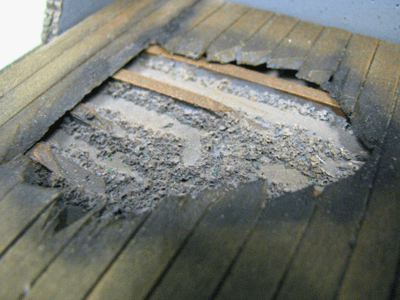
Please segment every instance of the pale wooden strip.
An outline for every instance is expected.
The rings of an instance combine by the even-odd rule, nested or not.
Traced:
[[[0,99],[0,126],[9,120],[14,116],[22,109],[81,64],[111,42],[120,35],[157,8],[157,5],[150,5],[154,0],[150,2],[142,0],[134,3],[136,4],[124,11],[113,19],[102,26],[84,39],[80,41],[60,55],[49,64],[42,68],[33,76],[24,81],[24,82]]]
[[[136,4],[139,1],[123,0],[117,0],[106,6],[90,16],[77,25],[72,28],[55,39],[48,44],[42,46],[23,58],[23,59],[13,64],[0,74],[0,97],[4,96],[9,91],[25,80],[67,50],[72,47],[78,42],[96,30],[105,23],[112,19],[123,11]]]
[[[162,55],[168,58],[177,60],[200,67],[222,73],[227,75],[257,83],[279,90],[322,104],[332,108],[337,114],[344,116],[344,115],[337,101],[326,93],[325,92],[307,87],[281,79],[254,71],[241,67],[229,64],[225,65],[215,64],[206,62],[204,59],[196,61],[186,58],[169,54],[160,47],[156,46],[152,46],[147,49],[147,53],[154,55]]]
[[[112,76],[114,79],[121,80],[143,88],[149,89],[168,96],[211,110],[220,111],[231,111],[232,109],[206,96],[201,95],[163,82],[139,74],[135,72],[124,69],[122,69]]]

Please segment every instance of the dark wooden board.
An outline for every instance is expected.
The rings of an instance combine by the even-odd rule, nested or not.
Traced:
[[[110,219],[106,220],[102,220],[98,218],[94,218],[76,236],[38,279],[28,293],[28,299],[55,299],[69,300],[82,299],[91,289],[95,285],[99,278],[114,260],[143,223],[148,215],[145,214],[138,217],[127,220]]]
[[[266,207],[254,232],[245,246],[227,278],[218,292],[216,299],[272,299],[278,288],[280,283],[301,240],[305,233],[314,208],[313,197],[313,187],[310,187],[298,193],[287,194],[281,197],[268,201]]]
[[[360,221],[365,210],[365,205],[376,168],[377,157],[373,156],[356,174],[343,180],[326,187],[322,194],[317,198],[317,207],[307,231],[280,287],[276,299],[334,299],[341,281],[354,245]]]
[[[118,0],[111,3],[90,16],[76,26],[72,28],[48,44],[40,47],[19,61],[13,64],[2,73],[0,73],[0,98],[12,89],[32,75],[40,69],[51,62],[65,51],[73,46],[78,42],[86,37],[96,30],[105,23],[112,19],[124,10],[129,9],[132,5],[136,5],[138,1],[122,0]]]
[[[49,189],[31,185],[24,183],[20,183],[12,188],[3,199],[0,203],[0,256],[3,255],[4,251],[10,247],[24,232],[58,196],[58,191],[54,189]]]
[[[185,21],[180,28],[175,37],[171,38],[162,45],[172,54],[175,53],[177,45],[180,45],[180,41],[186,33],[190,31],[221,8],[226,1],[220,0],[204,0],[197,3],[191,10],[192,16]]]
[[[168,199],[161,203],[158,208],[154,211],[132,241],[128,244],[126,249],[121,254],[90,295],[88,299],[144,299],[182,245],[184,241],[204,214],[208,206],[214,202],[218,202],[223,194],[222,191],[210,192],[204,193],[195,199],[190,196],[182,198],[174,198]]]
[[[351,116],[353,112],[356,101],[359,95],[375,52],[379,42],[378,39],[357,34],[354,34],[351,38],[348,44],[344,55],[333,76],[332,82],[326,82],[322,87],[337,99],[346,115]]]
[[[335,70],[345,50],[347,43],[351,36],[350,32],[342,29],[331,27],[325,27],[321,34],[312,47],[296,75],[298,78],[313,82],[318,84],[322,84],[328,81]]]
[[[137,3],[108,22],[64,52],[50,63],[46,65],[36,72],[34,76],[28,78],[15,88],[0,99],[0,126],[4,124],[30,103],[59,81],[99,51],[108,45],[119,36],[129,29],[156,9],[160,5],[153,5],[147,1],[138,1]],[[153,0],[159,4],[160,0]]]
[[[50,126],[68,110],[72,108],[87,94],[95,87],[99,85],[150,44],[151,39],[155,36],[163,33],[163,28],[183,10],[188,8],[196,1],[172,0],[150,15],[144,20],[114,40],[103,49],[95,54],[43,94],[0,128],[0,163],[8,161],[20,153],[25,151],[43,136]],[[163,18],[158,17],[163,14]]]
[[[352,257],[339,294],[339,299],[389,299],[396,276],[400,254],[400,150],[400,94],[398,94],[396,107],[387,131],[383,153],[380,160],[378,172],[365,218],[362,225],[354,252]]]
[[[207,60],[212,61],[217,61],[221,63],[227,63],[235,60],[237,50],[242,47],[247,39],[249,38],[265,24],[274,14],[273,12],[252,8],[233,25],[229,28],[215,40],[212,43],[207,50]]]
[[[214,293],[230,265],[238,253],[240,248],[253,229],[262,211],[262,204],[266,197],[265,184],[262,180],[242,186],[236,190],[228,192],[224,198],[210,208],[183,247],[178,256],[148,299],[209,299]]]
[[[97,210],[92,211],[66,227],[64,225],[72,213],[70,210],[61,210],[50,206],[26,232],[21,238],[0,260],[0,292],[0,299],[19,299],[26,293],[27,293],[34,282],[44,271],[59,253],[71,240],[80,229]]]
[[[211,43],[214,40],[229,27],[233,24],[251,8],[237,3],[228,2],[218,10],[206,19],[191,30],[180,36],[178,43],[174,45],[174,53],[197,59],[204,54],[207,48]]]
[[[321,25],[306,21],[300,21],[296,26],[280,44],[272,53],[267,62],[269,68],[273,68],[298,70],[302,64],[308,52],[320,34],[324,27]]]
[[[10,191],[11,191],[14,186],[24,181],[24,177],[23,173],[25,169],[29,164],[29,160],[26,158],[18,158],[13,160],[6,164],[0,165],[0,203],[5,195]]]
[[[278,14],[273,17],[257,32],[252,36],[238,52],[236,59],[239,64],[258,65],[266,63],[269,57],[273,51],[279,44],[287,34],[291,31],[298,21],[298,19],[290,16]]]
[[[358,136],[369,147],[379,146],[382,142],[383,137],[392,111],[396,90],[400,75],[400,45],[384,41],[380,41],[363,87],[354,109],[353,125],[353,129]]]

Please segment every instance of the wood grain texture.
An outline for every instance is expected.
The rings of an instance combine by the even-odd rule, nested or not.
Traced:
[[[381,145],[384,134],[393,108],[393,104],[395,100],[396,90],[400,76],[400,45],[384,41],[380,41],[368,73],[363,87],[354,109],[353,125],[353,129],[356,133],[367,146],[371,148]]]
[[[251,37],[237,53],[236,59],[239,64],[258,65],[265,63],[274,50],[289,32],[291,31],[298,21],[298,19],[290,16],[278,14],[273,17]]]
[[[24,232],[40,215],[59,195],[57,190],[34,186],[24,183],[17,184],[12,190],[8,192],[0,203],[0,257],[5,250],[21,236]]]
[[[124,0],[118,0],[111,3],[90,16],[77,25],[55,39],[51,42],[36,49],[36,50],[10,66],[2,73],[0,73],[0,98],[28,78],[34,74],[43,67],[50,63],[68,49],[72,47],[78,42],[86,37],[95,31],[105,23],[109,21],[126,9],[133,5],[136,5],[136,1]]]
[[[320,34],[324,27],[321,25],[305,21],[300,21],[292,31],[290,32],[273,52],[267,61],[268,67],[273,68],[298,70],[302,64],[308,52]]]
[[[25,151],[43,136],[50,126],[68,110],[73,108],[84,96],[114,73],[141,51],[148,46],[152,38],[159,34],[163,34],[164,27],[184,10],[190,7],[196,1],[172,0],[154,12],[145,19],[114,40],[109,44],[71,72],[34,101],[23,109],[14,117],[0,127],[0,163],[8,161],[20,153]],[[163,14],[163,18],[158,17]]]
[[[388,128],[376,179],[366,215],[361,228],[353,254],[340,291],[338,299],[390,299],[391,290],[395,282],[400,254],[400,188],[400,140],[399,136],[400,128],[400,94],[398,94],[393,116]]]
[[[325,27],[323,31],[308,53],[296,76],[299,78],[319,84],[322,84],[328,81],[335,70],[345,50],[347,43],[351,36],[350,32],[342,29],[331,27]]]
[[[378,39],[357,34],[354,34],[351,38],[347,47],[344,55],[333,76],[332,82],[327,82],[321,86],[338,100],[342,108],[346,115],[351,117],[354,111],[354,107],[357,99],[360,93],[372,60],[379,42]]]
[[[267,203],[264,211],[253,233],[234,265],[227,278],[223,283],[215,298],[216,300],[229,299],[272,299],[278,288],[292,259],[295,254],[303,236],[306,231],[314,209],[313,198],[313,187],[310,187],[298,193],[287,194]]]
[[[186,197],[165,199],[159,206],[149,217],[145,224],[129,244],[95,288],[88,298],[89,300],[110,299],[145,299],[146,295],[149,293],[168,265],[198,222],[203,216],[209,205],[220,200],[223,194],[222,191],[209,191],[201,194],[196,199],[192,199],[190,196]]]
[[[252,8],[234,24],[223,33],[215,40],[211,44],[207,50],[207,60],[212,61],[217,61],[221,63],[227,63],[236,60],[237,51],[244,45],[245,41],[249,38],[265,24],[274,14],[273,12]]]
[[[12,161],[6,164],[0,165],[0,203],[7,193],[13,189],[13,187],[24,181],[24,172],[26,168],[29,164],[29,160],[24,157],[23,158],[19,158]]]
[[[228,2],[213,14],[195,27],[181,36],[178,43],[174,47],[174,53],[197,59],[204,54],[207,48],[211,43],[214,40],[249,10],[249,7],[236,3]]]

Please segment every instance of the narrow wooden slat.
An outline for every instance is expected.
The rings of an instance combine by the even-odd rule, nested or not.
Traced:
[[[298,70],[302,64],[309,50],[316,40],[323,29],[323,26],[310,22],[304,21],[300,21],[296,26],[272,53],[267,61],[268,67],[273,68]]]
[[[326,27],[323,31],[310,50],[305,60],[301,66],[298,73],[295,75],[299,78],[319,84],[322,84],[328,81],[335,70],[339,62],[347,44],[351,36],[350,32],[342,29],[331,27]]]
[[[72,28],[48,44],[42,46],[32,53],[12,65],[4,72],[0,76],[0,97],[4,96],[9,91],[28,78],[40,69],[51,62],[65,51],[73,46],[78,42],[86,37],[96,30],[105,23],[112,19],[126,9],[135,4],[136,1],[124,0],[117,0],[106,6],[87,18],[76,26]]]
[[[84,227],[62,252],[52,263],[47,270],[36,282],[27,295],[28,299],[55,299],[70,300],[83,299],[95,284],[98,279],[115,259],[126,244],[134,235],[146,219],[147,215],[142,215],[133,219],[125,220],[118,220],[110,219],[102,221],[98,218],[94,218],[88,225]]]
[[[24,178],[23,172],[29,163],[29,159],[22,157],[24,158],[14,160],[6,164],[0,165],[0,202],[7,193],[13,189],[13,187],[22,182],[23,182]]]
[[[338,114],[344,116],[337,101],[331,97],[325,92],[311,88],[268,75],[230,64],[224,65],[209,63],[202,59],[196,61],[186,58],[180,56],[170,55],[160,47],[152,46],[145,51],[152,55],[162,55],[169,58],[214,71],[238,78],[250,81],[270,87],[282,91],[325,105],[333,109]]]
[[[340,103],[344,111],[348,116],[352,115],[356,101],[359,95],[375,52],[379,42],[378,39],[357,34],[354,34],[350,40],[343,58],[334,74],[332,82],[328,82],[323,85],[323,88],[332,94]]]
[[[400,188],[400,140],[399,136],[400,128],[400,85],[398,87],[397,104],[388,129],[376,179],[366,215],[359,234],[358,240],[339,294],[339,299],[391,299],[390,294],[395,279],[400,253]]]
[[[221,111],[231,111],[231,108],[216,101],[206,96],[168,84],[139,74],[135,72],[124,69],[120,69],[117,73],[113,75],[113,78],[119,80],[144,88],[181,100],[210,110]]]
[[[0,257],[10,244],[16,241],[31,224],[58,196],[58,191],[54,189],[44,188],[23,183],[22,183],[15,186],[4,198],[0,203]]]
[[[218,202],[223,194],[222,191],[205,192],[194,200],[191,196],[183,198],[173,198],[163,201],[151,215],[132,241],[128,245],[89,296],[88,300],[113,299],[144,299],[163,272],[186,238],[198,221],[203,215],[209,205],[215,202]]]
[[[14,246],[0,260],[0,291],[0,299],[21,299],[23,295],[27,293],[33,283],[48,266],[51,262],[80,229],[98,210],[94,210],[65,228],[62,228],[64,219],[70,212],[67,210],[60,211],[53,217],[56,210],[50,208],[40,216],[38,220],[34,223]]]
[[[252,36],[238,52],[236,59],[239,64],[258,65],[266,63],[269,57],[273,51],[279,44],[287,34],[291,31],[298,21],[297,18],[279,14],[270,19],[261,29]]]
[[[366,145],[371,148],[380,145],[392,110],[395,98],[396,88],[399,81],[400,73],[400,45],[384,41],[380,41],[363,87],[354,109],[353,125],[353,129]]]
[[[316,210],[302,242],[296,254],[278,291],[276,299],[334,299],[344,271],[351,253],[351,248],[355,242],[359,222],[365,209],[366,200],[369,194],[369,187],[376,169],[376,157],[374,157],[365,164],[361,170],[351,177],[326,187],[319,197]]]
[[[225,299],[272,299],[278,288],[279,284],[287,269],[306,230],[314,208],[312,201],[313,197],[313,187],[304,190],[300,193],[294,193],[285,195],[276,199],[272,203],[268,203],[264,212],[252,235],[238,259],[235,263],[228,277],[218,292],[216,299],[220,300]]]
[[[196,59],[203,55],[210,43],[215,39],[249,10],[249,7],[237,3],[228,2],[224,6],[191,30],[181,36],[178,43],[174,47],[174,53],[175,53]]]
[[[153,37],[163,33],[164,27],[184,10],[190,8],[196,1],[172,0],[163,6],[113,41],[102,50],[94,55],[25,108],[17,115],[0,128],[0,163],[8,161],[20,153],[25,151],[41,138],[51,125],[67,111],[73,107],[88,93],[95,87],[100,84],[119,69],[142,50],[148,46]]]
[[[30,77],[17,87],[0,99],[0,126],[7,122],[27,105],[31,103],[38,97],[89,58],[99,51],[132,26],[157,8],[157,5],[153,5],[147,1],[135,1],[136,5],[124,11],[113,19],[102,26],[94,32],[64,52],[58,57],[35,73],[35,76]]]
[[[243,46],[244,42],[263,26],[274,14],[273,12],[252,8],[233,25],[229,28],[215,40],[210,45],[207,50],[207,60],[212,61],[217,61],[221,63],[227,63],[235,60],[238,49]]]
[[[148,299],[210,299],[231,263],[237,255],[239,248],[252,231],[262,210],[262,203],[266,197],[265,182],[258,181],[250,184],[244,185],[238,190],[230,192],[220,201],[212,206],[196,228],[167,273]]]
[[[189,19],[182,25],[180,30],[175,37],[171,39],[163,46],[171,53],[175,53],[177,44],[179,46],[180,41],[185,34],[190,31],[202,22],[213,14],[219,9],[220,9],[225,2],[224,0],[203,0],[196,5],[192,8],[193,16]]]

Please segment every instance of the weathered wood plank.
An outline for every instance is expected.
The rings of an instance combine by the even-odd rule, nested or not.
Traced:
[[[65,209],[61,210],[51,207],[45,212],[39,218],[26,232],[21,238],[0,260],[0,292],[0,299],[20,299],[27,293],[34,282],[58,254],[71,240],[80,229],[89,219],[93,215],[98,212],[98,209],[91,211],[81,218],[74,221],[65,228],[65,222],[69,222],[71,211]]]
[[[98,284],[90,295],[88,299],[144,299],[182,245],[184,241],[204,214],[208,206],[214,202],[218,202],[223,194],[222,191],[210,191],[204,193],[195,199],[189,196],[180,198],[171,198],[164,201],[160,205],[151,215],[132,241],[128,245]]]
[[[299,69],[299,71],[296,75],[296,77],[313,82],[318,84],[322,84],[328,81],[335,70],[341,58],[347,44],[351,36],[350,32],[342,29],[331,27],[325,27],[321,34],[312,47],[303,63]]]
[[[260,181],[244,185],[239,189],[230,192],[220,201],[211,207],[194,231],[166,274],[148,299],[209,299],[213,294],[226,273],[227,269],[238,254],[240,248],[253,229],[262,211],[262,204],[266,197],[265,190],[265,183]]]
[[[154,12],[142,21],[117,38],[78,67],[48,90],[0,128],[0,163],[7,161],[30,147],[43,136],[50,126],[68,110],[75,106],[85,95],[119,69],[142,50],[148,46],[153,37],[163,33],[164,27],[184,10],[190,7],[196,1],[172,0]]]
[[[8,92],[43,67],[51,62],[65,51],[73,46],[78,42],[96,30],[105,23],[112,19],[126,9],[136,4],[137,1],[123,0],[117,0],[109,4],[84,20],[76,26],[72,28],[48,44],[42,46],[23,58],[23,59],[13,64],[2,73],[0,75],[0,98]]]
[[[357,34],[354,34],[351,38],[347,47],[344,55],[333,76],[332,82],[327,82],[321,86],[333,95],[339,102],[346,115],[351,116],[354,110],[355,103],[359,95],[375,52],[379,42],[378,39]]]
[[[287,34],[291,31],[298,21],[297,18],[279,14],[270,19],[261,29],[252,36],[238,52],[236,59],[239,64],[258,65],[266,63],[269,57],[273,51],[279,44]]]
[[[102,26],[84,39],[80,41],[57,57],[53,61],[42,68],[31,77],[27,79],[17,87],[5,95],[0,100],[0,126],[7,122],[27,105],[31,103],[38,97],[55,84],[84,62],[142,19],[148,15],[159,6],[153,5],[147,1],[135,1],[136,4],[124,11],[113,19]],[[160,1],[154,0],[156,4]]]
[[[23,172],[29,163],[28,159],[24,157],[20,158],[22,159],[17,159],[13,160],[6,164],[0,165],[0,202],[8,192],[12,190],[13,187],[20,183],[24,181],[24,177]]]
[[[377,176],[372,193],[367,212],[360,231],[354,251],[339,294],[339,299],[389,299],[393,283],[396,278],[396,271],[400,254],[400,176],[400,140],[399,136],[400,130],[400,94],[398,94],[396,107],[391,121],[388,128],[382,155],[380,162]],[[398,89],[400,93],[400,84]]]
[[[132,238],[143,223],[148,215],[145,214],[138,217],[127,220],[121,219],[115,219],[102,220],[98,218],[93,218],[89,224],[83,228],[71,242],[67,246],[57,258],[53,261],[44,274],[40,276],[29,292],[27,297],[30,299],[59,299],[68,300],[83,299],[86,295],[96,283],[99,278],[115,259],[128,242]]]
[[[308,52],[320,34],[324,27],[321,25],[306,21],[300,21],[296,26],[272,53],[267,61],[268,67],[273,68],[298,70],[302,64]]]
[[[220,9],[225,2],[224,0],[202,0],[192,8],[192,17],[185,21],[178,32],[176,32],[176,36],[168,40],[164,47],[171,53],[175,53],[176,49],[176,46],[180,44],[180,40],[186,33],[190,31],[206,19],[213,14],[219,9]]]
[[[400,45],[384,41],[380,41],[363,87],[354,109],[353,125],[353,129],[356,133],[367,146],[371,148],[380,145],[389,120],[395,98],[396,88],[398,84],[400,75]]]
[[[359,223],[365,208],[365,203],[369,194],[369,187],[376,169],[376,155],[363,166],[359,172],[352,176],[327,187],[319,197],[316,210],[307,231],[297,252],[278,291],[277,299],[334,299],[344,271],[354,245]]]
[[[0,203],[0,257],[8,247],[17,240],[24,231],[31,226],[31,223],[59,196],[58,191],[54,189],[44,188],[23,183],[21,183],[13,187],[7,194]]]
[[[233,24],[251,8],[240,4],[229,2],[191,30],[187,32],[180,37],[179,42],[175,44],[173,52],[185,56],[196,59],[203,55],[210,43],[214,40],[229,27]]]
[[[314,209],[313,198],[313,186],[298,193],[287,194],[268,203],[253,233],[232,269],[228,277],[214,299],[272,299],[278,288],[280,282],[305,233]]]
[[[245,41],[249,38],[265,24],[274,14],[273,12],[252,8],[233,25],[229,28],[215,40],[210,45],[207,50],[207,60],[212,61],[217,61],[221,63],[227,63],[235,60],[238,49],[244,45]]]

